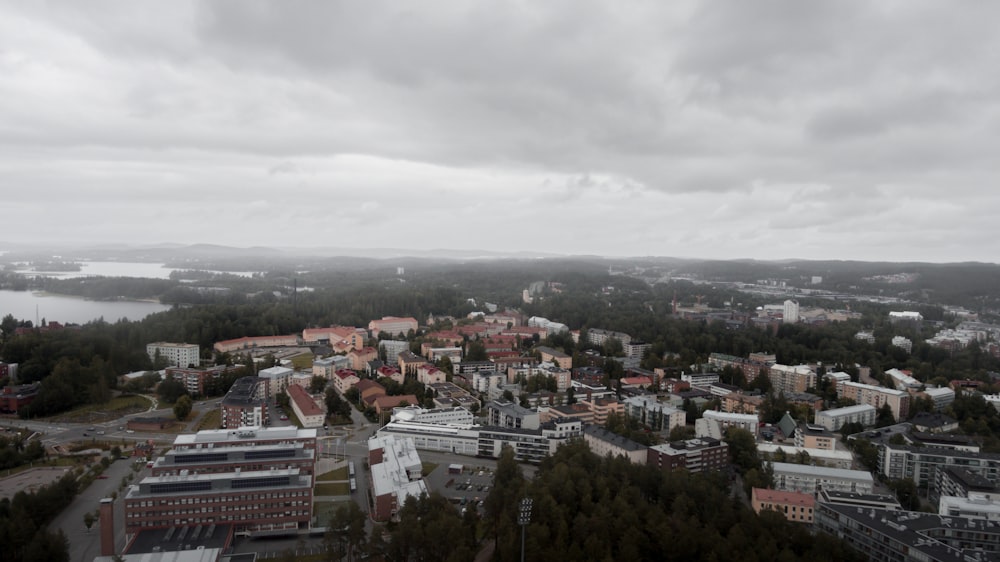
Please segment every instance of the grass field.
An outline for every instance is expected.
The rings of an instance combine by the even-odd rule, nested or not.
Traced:
[[[296,370],[310,370],[315,356],[311,353],[305,353],[307,354],[297,355],[291,359],[292,364]]]
[[[84,423],[98,423],[119,418],[127,414],[145,411],[151,406],[148,399],[135,395],[115,397],[103,404],[93,405],[86,405],[50,418],[46,421]]]
[[[317,477],[317,481],[323,482],[324,481],[345,481],[349,479],[349,474],[348,467],[346,466],[321,474]]]
[[[221,411],[218,409],[214,409],[209,411],[203,416],[196,429],[196,431],[215,429],[219,429],[221,425]]]
[[[329,516],[338,508],[338,506],[347,504],[349,502],[314,502],[314,508],[313,515],[317,517],[321,526],[325,525]]]
[[[316,484],[314,494],[317,496],[345,496],[350,494],[349,482],[335,482],[333,483]]]
[[[438,467],[438,464],[429,462],[422,462],[422,475],[425,476],[429,475],[435,469]]]

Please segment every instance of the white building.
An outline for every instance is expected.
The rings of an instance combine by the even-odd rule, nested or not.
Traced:
[[[935,411],[941,411],[948,405],[954,402],[956,396],[955,391],[947,387],[940,387],[936,388],[929,388],[925,389],[924,394],[933,400]]]
[[[682,373],[681,380],[688,383],[692,386],[707,386],[720,381],[718,373],[696,373],[686,374]]]
[[[904,350],[908,353],[911,353],[912,349],[912,341],[905,337],[901,336],[894,336],[891,341],[891,344],[896,347]]]
[[[395,358],[401,353],[410,350],[410,345],[408,341],[388,340],[381,340],[378,345],[380,350],[385,352],[385,356],[390,363],[395,363]]]
[[[543,317],[531,317],[528,321],[528,327],[539,327],[545,329],[548,334],[568,332],[569,328],[564,324],[551,321]]]
[[[626,415],[656,431],[663,431],[668,432],[675,427],[684,426],[686,422],[686,412],[663,402],[659,402],[655,396],[650,395],[631,396],[623,400]]]
[[[837,431],[846,424],[851,423],[859,423],[866,427],[874,425],[877,417],[877,410],[874,406],[863,404],[839,408],[819,411],[815,413],[814,422],[819,425],[830,431]]]
[[[783,304],[783,323],[799,323],[799,303],[794,300],[786,300]]]
[[[871,494],[874,486],[874,480],[871,474],[866,471],[848,470],[842,469],[774,462],[770,464],[774,472],[775,489],[813,494],[818,494],[821,490],[825,490],[865,494]]]
[[[470,426],[474,423],[474,416],[470,411],[462,407],[426,409],[418,406],[407,406],[393,408],[391,420],[396,421],[416,422],[434,424]]]
[[[894,387],[898,390],[905,390],[919,388],[922,384],[907,372],[894,368],[884,372],[892,379]]]
[[[198,345],[194,344],[161,342],[147,344],[147,353],[151,361],[155,361],[157,357],[166,360],[168,368],[172,366],[186,368],[192,365],[196,367],[200,365],[200,349]]]
[[[993,521],[1000,521],[1000,499],[994,494],[970,491],[968,497],[952,496],[940,496],[939,501],[939,515],[946,516],[974,517]]]
[[[268,397],[273,397],[286,389],[290,383],[291,375],[295,372],[291,368],[276,366],[258,371],[258,377],[267,380],[267,387]]]
[[[380,434],[369,439],[369,459],[373,506],[372,517],[378,521],[385,521],[396,518],[398,511],[409,497],[417,498],[428,492],[422,477],[422,465],[418,452],[412,439]]]
[[[703,418],[717,422],[724,433],[726,428],[733,427],[737,427],[746,430],[756,437],[758,435],[759,423],[759,418],[753,414],[744,414],[721,412],[708,410],[703,413]]]
[[[855,334],[855,339],[868,342],[870,344],[875,344],[875,337],[872,331],[860,331]]]

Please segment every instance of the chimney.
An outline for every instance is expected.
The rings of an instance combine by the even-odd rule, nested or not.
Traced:
[[[112,498],[104,498],[100,500],[99,516],[100,534],[100,551],[102,556],[115,556],[114,521],[114,517],[113,512],[114,506]]]

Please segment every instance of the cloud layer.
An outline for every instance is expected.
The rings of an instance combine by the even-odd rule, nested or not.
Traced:
[[[998,154],[1000,39],[993,31],[1000,7],[984,2],[956,8],[932,2],[475,2],[241,2],[26,3],[0,6],[0,174],[8,239],[19,241],[211,242],[231,245],[421,247],[726,258],[834,258],[997,262]]]

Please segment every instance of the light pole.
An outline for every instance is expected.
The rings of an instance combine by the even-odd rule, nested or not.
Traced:
[[[530,523],[533,500],[529,498],[523,498],[520,503],[520,506],[518,518],[518,523],[521,527],[521,562],[524,562],[525,558],[525,531],[528,524]]]

